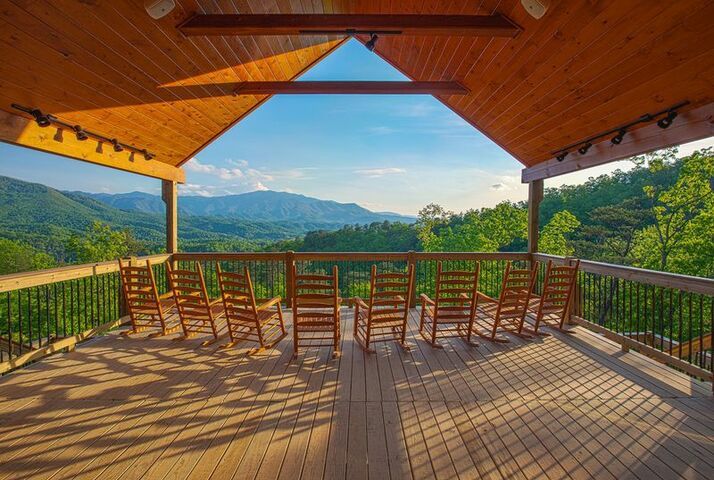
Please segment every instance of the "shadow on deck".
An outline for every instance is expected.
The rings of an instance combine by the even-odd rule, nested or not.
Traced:
[[[306,349],[293,361],[290,335],[273,350],[247,357],[248,345],[223,351],[217,345],[201,346],[201,339],[123,337],[114,333],[83,344],[73,353],[52,357],[0,379],[0,478],[298,478],[578,478],[705,478],[714,467],[714,412],[710,384],[701,383],[635,353],[622,353],[619,347],[579,327],[576,335],[559,334],[527,342],[511,336],[512,344],[498,345],[482,341],[476,349],[457,339],[444,340],[444,350],[432,350],[416,332],[418,317],[413,313],[409,336],[416,348],[408,354],[392,343],[377,344],[377,354],[366,355],[351,338],[351,310],[343,310],[343,356],[332,360],[329,349]]]

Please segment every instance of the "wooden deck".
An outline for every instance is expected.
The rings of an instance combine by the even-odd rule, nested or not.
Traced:
[[[171,338],[124,337],[113,334],[87,342],[71,353],[52,357],[0,379],[0,478],[214,478],[218,479],[459,478],[707,478],[714,469],[714,406],[710,385],[699,383],[634,353],[622,353],[616,345],[577,327],[577,335],[559,335],[527,342],[514,338],[510,345],[496,345],[482,341],[476,349],[455,338],[445,342],[445,350],[432,350],[416,333],[416,313],[409,331],[415,350],[408,354],[393,344],[379,344],[377,355],[367,355],[351,340],[351,310],[344,309],[343,357],[331,360],[328,349],[306,350],[293,362],[289,335],[275,350],[249,357],[245,348],[218,349],[216,345],[200,346],[200,339],[176,341]]]

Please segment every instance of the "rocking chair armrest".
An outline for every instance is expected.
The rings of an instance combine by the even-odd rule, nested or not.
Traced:
[[[435,302],[426,295],[427,294],[422,293],[420,296],[420,298],[423,304],[435,305]]]
[[[479,291],[478,293],[477,291],[477,300],[481,300],[482,299],[492,303],[498,303],[498,300],[495,299]]]
[[[369,306],[359,297],[354,297],[354,300],[355,306],[366,310],[369,310]]]
[[[281,296],[277,296],[265,302],[258,306],[257,305],[257,310],[259,311],[264,310],[276,305],[279,305],[281,301]]]
[[[209,302],[209,307],[213,307],[213,306],[218,304],[222,302],[222,298],[217,298]]]
[[[163,300],[173,298],[173,291],[169,291],[159,296],[159,300]]]

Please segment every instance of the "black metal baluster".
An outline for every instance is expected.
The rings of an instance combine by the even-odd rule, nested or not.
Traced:
[[[13,354],[12,329],[12,292],[6,292],[7,298],[7,323],[8,337],[8,360],[12,359]],[[0,354],[2,354],[2,350],[0,348]]]

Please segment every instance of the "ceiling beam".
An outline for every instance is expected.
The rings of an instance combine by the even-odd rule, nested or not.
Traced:
[[[185,174],[181,169],[154,159],[148,161],[138,154],[133,154],[127,151],[115,152],[111,146],[106,144],[100,147],[98,142],[93,140],[77,141],[73,132],[63,131],[58,136],[58,130],[55,126],[42,128],[33,121],[25,117],[0,110],[0,141],[99,165],[155,178],[173,181],[181,183],[185,182]]]
[[[618,145],[612,144],[609,138],[593,145],[585,155],[572,151],[561,163],[555,159],[548,160],[522,170],[522,183],[528,183],[536,180],[545,179],[581,170],[665,148],[714,136],[714,102],[692,110],[681,112],[672,125],[666,129],[662,129],[654,123],[627,133],[622,143]]]
[[[340,34],[347,35],[374,33],[384,35],[397,34],[427,36],[468,36],[515,37],[522,29],[503,15],[431,15],[377,14],[199,14],[188,19],[177,27],[186,36],[289,35]]]
[[[244,82],[236,84],[235,95],[289,94],[420,94],[443,95],[461,95],[468,94],[469,90],[458,82],[452,81],[258,81],[254,82]]]

